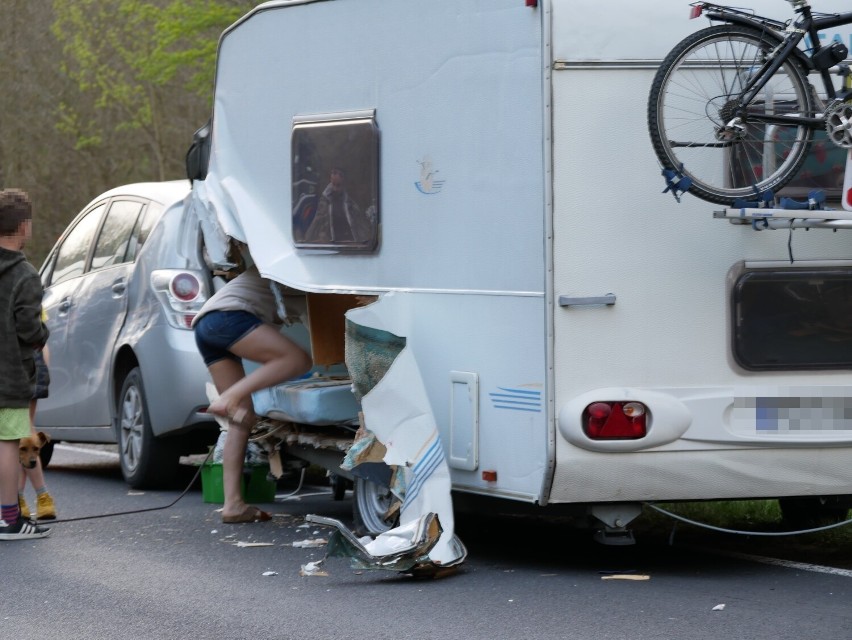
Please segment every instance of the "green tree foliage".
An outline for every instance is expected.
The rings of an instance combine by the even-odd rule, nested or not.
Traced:
[[[54,0],[55,21],[51,30],[64,49],[63,70],[77,83],[83,102],[61,102],[58,125],[61,131],[74,137],[76,149],[102,148],[106,137],[132,132],[143,141],[149,152],[146,157],[137,158],[155,179],[164,180],[175,171],[177,159],[173,142],[182,135],[184,141],[189,139],[183,119],[173,117],[175,107],[184,113],[200,114],[204,107],[209,107],[217,42],[220,32],[250,8],[247,4],[212,0]]]

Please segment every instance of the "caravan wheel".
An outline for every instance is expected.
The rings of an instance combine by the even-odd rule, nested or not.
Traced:
[[[398,501],[389,488],[356,476],[354,481],[353,496],[353,516],[356,532],[360,535],[377,535],[397,526],[399,511],[394,506]]]

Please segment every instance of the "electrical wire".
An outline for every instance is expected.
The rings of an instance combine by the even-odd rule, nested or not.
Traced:
[[[842,522],[814,528],[793,531],[775,532],[747,531],[730,529],[699,522],[674,513],[650,503],[644,502],[643,505],[655,510],[674,519],[699,527],[719,532],[732,534],[754,536],[774,537],[798,535],[824,531],[852,524],[852,519],[848,519]]]

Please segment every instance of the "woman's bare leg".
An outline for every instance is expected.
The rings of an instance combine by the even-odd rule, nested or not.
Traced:
[[[242,363],[231,359],[218,360],[208,367],[220,397],[208,410],[214,413],[231,417],[223,454],[223,476],[224,494],[223,517],[240,515],[247,508],[239,489],[249,435],[255,419],[251,397],[253,392],[299,376],[307,372],[312,365],[310,357],[299,347],[271,325],[260,325],[230,347],[229,351],[237,357],[260,363],[260,367],[246,375]]]
[[[260,325],[230,347],[229,351],[238,357],[260,363],[259,367],[221,391],[219,400],[210,407],[211,412],[234,417],[239,409],[248,410],[250,419],[252,414],[251,393],[300,376],[310,370],[313,363],[306,352],[271,325]]]
[[[224,500],[222,516],[234,516],[242,513],[246,506],[241,494],[240,482],[243,470],[249,431],[243,424],[236,424],[230,421],[223,452],[223,480]],[[220,394],[227,390],[244,377],[245,373],[241,362],[228,358],[211,363],[208,368],[215,385]]]

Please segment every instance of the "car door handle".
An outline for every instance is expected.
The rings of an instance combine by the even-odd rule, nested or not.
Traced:
[[[118,280],[113,283],[111,288],[113,292],[116,296],[120,296],[124,294],[126,290],[126,282],[123,280]]]
[[[73,305],[73,304],[70,298],[65,298],[58,304],[58,309],[60,313],[67,313]]]

